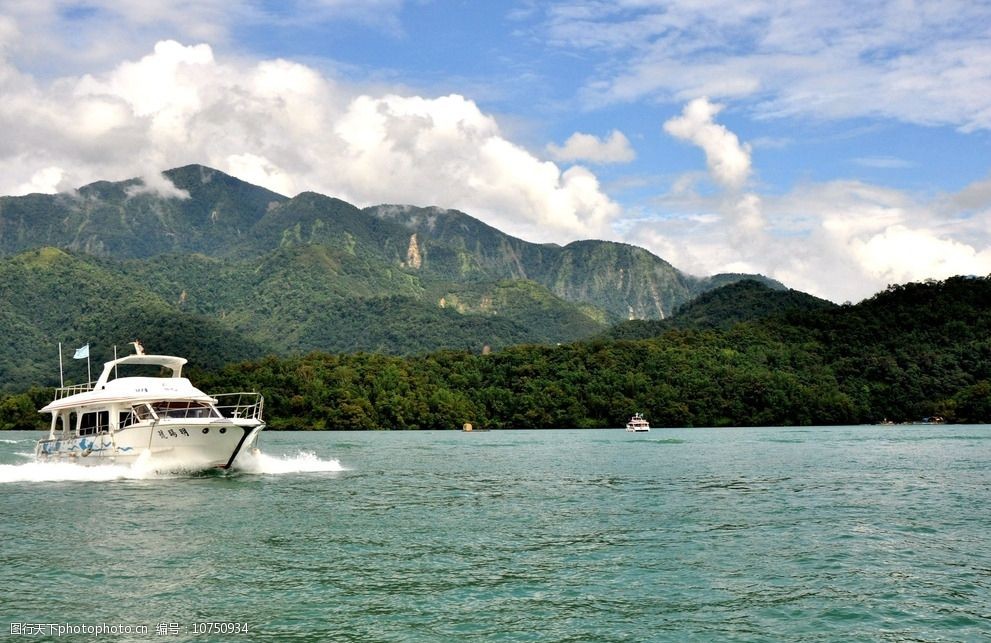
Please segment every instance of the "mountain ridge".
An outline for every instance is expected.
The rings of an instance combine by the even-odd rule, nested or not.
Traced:
[[[40,246],[60,247],[100,256],[146,259],[160,254],[195,252],[217,257],[262,253],[290,244],[317,243],[362,250],[402,268],[430,275],[434,280],[461,281],[465,279],[528,279],[544,285],[562,299],[602,307],[618,318],[662,318],[687,301],[710,288],[716,276],[699,278],[683,273],[661,258],[638,246],[613,241],[577,240],[564,246],[532,243],[507,234],[463,212],[433,207],[381,205],[360,209],[340,199],[310,191],[287,197],[205,166],[194,164],[162,172],[175,188],[175,193],[158,197],[136,179],[117,182],[98,181],[81,187],[72,194],[0,197],[0,254],[6,255]],[[778,289],[784,286],[761,275],[742,275],[738,278],[756,278]]]
[[[111,345],[149,334],[118,319],[126,309],[135,319],[166,326],[173,317],[179,327],[204,327],[201,344],[215,348],[210,361],[313,351],[366,351],[409,354],[445,348],[474,351],[523,343],[561,343],[597,335],[615,322],[630,318],[660,318],[723,281],[744,279],[746,275],[700,278],[688,275],[643,248],[613,241],[581,240],[564,245],[532,243],[507,234],[463,212],[432,207],[383,205],[360,208],[340,199],[310,191],[287,197],[205,166],[191,165],[162,172],[169,184],[157,191],[137,179],[93,182],[67,194],[0,197],[0,273],[7,296],[0,304],[0,333],[31,339],[28,351],[9,344],[0,354],[0,377],[5,387],[22,383],[34,372],[29,363],[53,337]],[[179,337],[165,335],[169,341],[155,350],[184,350]],[[23,270],[31,262],[50,265],[33,276]],[[755,276],[771,288],[784,288],[773,280]]]

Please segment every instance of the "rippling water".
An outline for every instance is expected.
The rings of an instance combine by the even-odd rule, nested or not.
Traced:
[[[238,640],[376,641],[496,640],[521,641],[808,640],[970,641],[991,639],[991,427],[904,426],[811,428],[655,430],[648,434],[602,431],[264,433],[261,458],[247,458],[230,474],[162,475],[132,467],[89,468],[29,462],[36,433],[0,433],[0,637],[10,623],[145,624],[152,634],[132,640],[206,640],[192,629],[206,620],[248,623],[249,633]],[[178,624],[179,636],[154,636],[159,624]]]

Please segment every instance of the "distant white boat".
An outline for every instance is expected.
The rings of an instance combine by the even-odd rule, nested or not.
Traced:
[[[194,387],[181,373],[185,358],[161,355],[145,355],[140,353],[106,362],[102,373],[95,383],[57,388],[55,399],[39,412],[53,414],[48,437],[37,442],[35,453],[39,461],[67,461],[85,464],[112,463],[131,464],[143,456],[157,468],[197,470],[212,468],[228,469],[241,451],[252,446],[265,425],[262,418],[263,398],[259,393],[235,393],[211,396]],[[144,368],[144,373],[134,376],[123,376],[136,368]],[[149,376],[149,372],[158,373],[168,371],[166,376]]]
[[[633,417],[628,422],[626,425],[626,432],[649,432],[650,428],[649,423],[646,421],[641,413],[635,413]]]

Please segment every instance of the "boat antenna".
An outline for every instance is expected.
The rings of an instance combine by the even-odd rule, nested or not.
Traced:
[[[118,367],[116,363],[116,362],[118,358],[117,349],[117,345],[113,345],[114,355],[114,362],[115,360],[114,369],[114,378],[116,379],[118,376]]]
[[[60,388],[64,387],[63,367],[62,354],[62,343],[60,342],[58,343],[59,351],[59,358],[60,380]]]

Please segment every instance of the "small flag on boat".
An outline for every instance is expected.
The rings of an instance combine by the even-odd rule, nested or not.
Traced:
[[[89,344],[87,344],[80,348],[76,349],[72,359],[85,359],[89,357]]]

